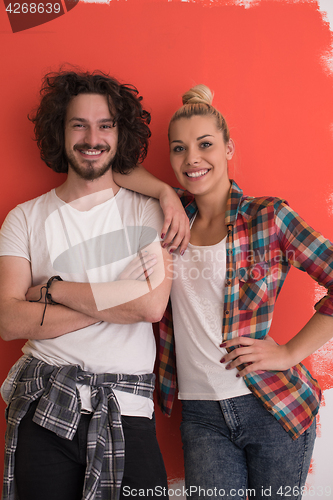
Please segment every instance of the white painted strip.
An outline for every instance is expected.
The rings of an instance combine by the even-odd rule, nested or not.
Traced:
[[[261,0],[235,0],[235,5],[242,6],[243,6],[246,8],[248,8],[256,6],[260,4]]]
[[[322,14],[324,20],[329,22],[331,31],[333,31],[333,0],[317,0],[319,8]],[[333,46],[324,54],[323,54],[321,58],[325,69],[329,74],[333,73]]]
[[[322,13],[323,13],[325,18],[329,21],[331,28],[332,31],[333,29],[333,1],[331,0],[317,0],[318,2],[319,8]]]

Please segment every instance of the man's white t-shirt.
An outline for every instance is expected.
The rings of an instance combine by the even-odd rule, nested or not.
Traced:
[[[98,283],[116,280],[118,276],[136,255],[139,249],[154,241],[158,241],[163,222],[163,215],[157,201],[122,188],[114,196],[86,211],[77,210],[72,204],[66,204],[56,194],[54,189],[39,197],[19,205],[10,212],[5,220],[0,232],[0,256],[14,256],[26,258],[31,264],[32,286],[44,283],[52,276],[59,275],[66,281]],[[152,373],[154,367],[156,347],[151,323],[142,322],[131,324],[113,324],[105,322],[99,322],[95,324],[53,339],[41,340],[29,340],[22,349],[25,354],[29,354],[51,365],[58,366],[68,364],[79,365],[83,370],[94,373],[137,374]],[[115,391],[123,415],[144,416],[151,418],[153,410],[153,402],[147,398],[119,391]],[[86,386],[79,386],[82,408],[90,410],[90,388]]]

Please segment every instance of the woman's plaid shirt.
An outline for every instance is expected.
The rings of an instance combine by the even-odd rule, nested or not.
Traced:
[[[288,205],[284,200],[271,197],[256,198],[245,196],[236,183],[232,181],[227,207],[225,223],[228,228],[227,243],[227,262],[224,304],[224,314],[221,341],[238,336],[247,336],[259,339],[264,337],[269,332],[275,303],[291,265],[307,273],[321,285],[327,288],[327,294],[314,306],[318,313],[333,315],[333,248],[331,243],[302,220]],[[321,393],[318,383],[301,363],[284,372],[270,371],[259,371],[251,373],[244,377],[247,386],[294,439],[304,432],[311,424],[319,408]],[[166,414],[170,414],[176,387],[175,361],[172,316],[170,303],[160,324],[159,369],[159,392],[161,408]],[[189,218],[195,214],[196,208],[193,196],[181,190],[177,190]]]

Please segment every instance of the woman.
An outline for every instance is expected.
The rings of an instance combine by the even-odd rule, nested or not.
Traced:
[[[169,128],[170,156],[172,167],[185,192],[179,192],[191,221],[191,236],[187,252],[174,258],[174,278],[171,295],[177,356],[177,373],[179,393],[183,408],[181,431],[184,449],[186,486],[192,498],[267,498],[302,498],[315,438],[315,418],[320,404],[320,387],[300,362],[333,336],[333,249],[330,242],[314,231],[281,199],[268,197],[256,198],[244,196],[240,188],[228,178],[228,162],[234,154],[234,145],[224,118],[212,105],[212,95],[208,88],[201,85],[192,89],[183,96],[183,105],[172,117]],[[268,336],[275,302],[291,265],[305,271],[328,290],[328,294],[316,305],[316,313],[300,332],[284,345],[278,345]],[[171,314],[168,310],[161,324],[162,349],[171,340],[172,324]],[[155,196],[157,181],[145,181],[144,194]],[[168,350],[160,354],[165,366]]]

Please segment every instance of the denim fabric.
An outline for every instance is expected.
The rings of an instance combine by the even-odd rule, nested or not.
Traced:
[[[77,431],[72,441],[58,436],[53,432],[38,425],[32,421],[37,402],[33,402],[21,423],[19,429],[18,445],[15,455],[15,477],[20,500],[81,500],[85,474],[87,437],[91,414],[82,414]],[[167,477],[163,460],[156,437],[155,426],[155,420],[143,417],[127,416],[122,416],[122,420],[125,442],[125,463],[120,500],[131,497],[132,492],[138,496],[140,491],[148,492],[149,500],[165,496],[167,491]],[[156,497],[152,495],[150,489],[157,492]]]
[[[262,405],[252,394],[251,394],[220,401],[182,401],[182,419],[181,427],[185,464],[185,481],[188,495],[191,499],[210,500],[218,498],[231,498],[235,500],[260,499],[280,500],[287,497],[291,500],[302,499],[301,492],[306,480],[315,441],[315,421],[298,439],[293,440],[278,422]]]

